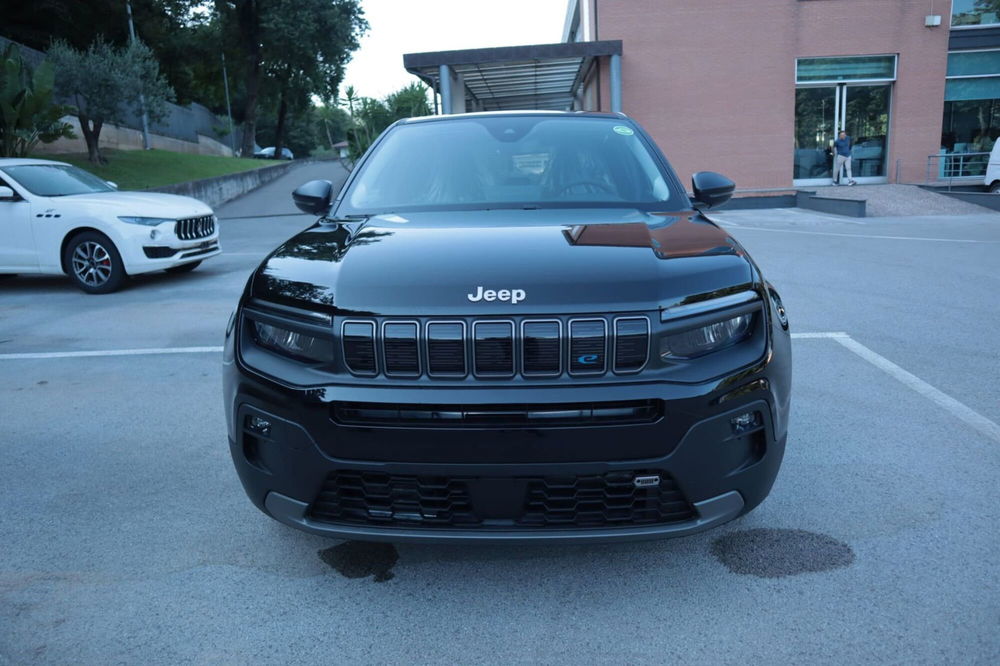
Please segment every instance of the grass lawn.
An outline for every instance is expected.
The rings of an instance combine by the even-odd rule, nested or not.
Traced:
[[[121,190],[138,190],[250,170],[280,163],[280,161],[198,155],[158,150],[130,150],[126,151],[102,150],[108,163],[102,166],[92,165],[85,154],[38,155],[39,158],[67,162],[92,173],[105,180],[115,182]]]

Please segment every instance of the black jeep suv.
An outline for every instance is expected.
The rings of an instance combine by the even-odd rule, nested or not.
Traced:
[[[468,541],[621,540],[690,534],[725,522],[752,509],[767,496],[780,466],[786,439],[791,369],[789,327],[778,295],[740,245],[699,211],[727,201],[734,184],[716,173],[695,174],[693,202],[647,133],[621,114],[523,112],[474,114],[406,120],[391,126],[364,155],[338,195],[327,180],[307,182],[292,195],[300,208],[321,218],[273,252],[251,276],[226,333],[224,394],[232,459],[250,499],[269,516],[298,528],[331,537],[396,541]]]

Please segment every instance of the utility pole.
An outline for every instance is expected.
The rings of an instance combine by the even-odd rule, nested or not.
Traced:
[[[224,80],[224,85],[228,119],[229,121],[229,129],[230,143],[233,157],[237,157],[235,146],[234,130],[231,110],[229,86],[224,52],[222,52],[222,68]]]
[[[146,110],[144,95],[140,89],[139,97],[140,101],[143,141],[143,148],[149,151],[150,145],[148,123],[148,116]],[[134,43],[136,39],[135,34],[133,20],[132,9],[130,0],[126,0],[127,11],[130,39],[130,43]]]

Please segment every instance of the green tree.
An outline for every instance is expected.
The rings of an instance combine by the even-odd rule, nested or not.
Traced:
[[[129,108],[139,112],[140,92],[145,95],[146,110],[152,120],[163,118],[166,110],[165,102],[172,100],[173,92],[162,75],[150,49],[138,40],[124,47],[116,47],[99,38],[85,51],[79,51],[62,41],[55,41],[47,54],[56,71],[56,83],[60,92],[72,100],[87,145],[89,160],[96,164],[106,163],[99,149],[100,134],[105,123],[121,122],[124,111]]]
[[[352,86],[347,91],[347,100],[353,125],[348,134],[351,155],[355,159],[361,156],[381,133],[393,123],[403,118],[431,115],[431,109],[427,99],[428,89],[423,83],[415,82],[389,95],[383,100],[361,97],[357,97]]]
[[[157,54],[161,64],[161,69],[182,104],[194,101],[205,103],[203,89],[210,83],[214,94],[221,85],[218,38],[208,33],[212,31],[204,11],[198,10],[203,0],[131,0],[137,36]],[[34,49],[46,51],[54,40],[62,40],[78,50],[87,50],[96,34],[112,44],[123,48],[129,41],[126,0],[61,0],[0,0],[0,34]]]
[[[75,136],[70,125],[60,120],[69,112],[69,108],[53,102],[54,73],[51,63],[44,62],[33,70],[21,58],[20,49],[11,43],[0,56],[0,157],[24,157],[40,142],[49,143],[63,137],[71,138]]]
[[[346,139],[348,130],[351,126],[351,118],[347,111],[332,104],[323,104],[313,108],[313,112],[321,133],[326,140],[326,147],[332,150],[334,144]]]
[[[214,10],[224,40],[236,46],[242,54],[242,119],[244,126],[242,152],[247,155],[253,150],[259,105],[262,95],[272,99],[276,107],[275,148],[280,151],[289,112],[303,110],[313,95],[327,100],[333,98],[343,76],[343,70],[367,25],[358,0],[214,0]]]

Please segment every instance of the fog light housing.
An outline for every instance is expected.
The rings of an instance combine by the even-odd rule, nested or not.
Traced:
[[[161,235],[159,229],[153,229],[150,233],[150,239],[155,240],[159,239]]]
[[[759,412],[755,411],[749,411],[734,417],[730,420],[732,431],[734,435],[740,435],[755,429],[761,425],[761,416]]]
[[[252,432],[263,437],[269,437],[271,433],[272,425],[268,419],[255,415],[251,415],[247,417],[246,424],[247,429]]]

